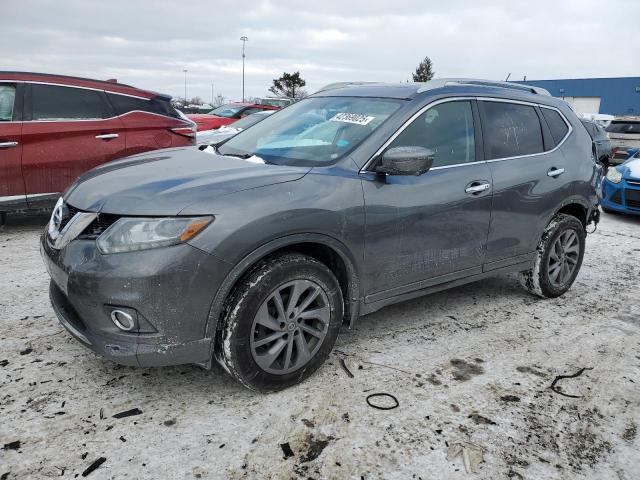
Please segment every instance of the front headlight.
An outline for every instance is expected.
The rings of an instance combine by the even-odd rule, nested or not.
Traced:
[[[622,180],[623,176],[621,172],[616,167],[612,168],[609,168],[607,174],[606,173],[606,178],[613,183],[618,184]]]
[[[169,218],[121,218],[108,228],[97,240],[97,244],[100,251],[105,254],[135,251],[168,246],[185,242],[192,238],[213,221],[213,217],[171,217]]]

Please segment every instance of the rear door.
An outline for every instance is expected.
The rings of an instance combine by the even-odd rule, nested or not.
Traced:
[[[151,99],[108,92],[107,98],[112,107],[121,120],[126,133],[126,156],[158,149],[179,146],[194,145],[195,133],[189,120],[181,117],[179,113],[170,105],[168,96],[165,98],[158,96]]]
[[[482,121],[485,157],[489,165],[493,181],[493,198],[492,215],[487,244],[485,271],[507,266],[526,261],[535,250],[546,223],[555,210],[571,193],[569,183],[565,181],[565,158],[558,147],[570,132],[570,126],[557,109],[540,108],[533,104],[495,99],[479,102]],[[543,117],[542,111],[556,126],[550,129]]]
[[[22,95],[23,87],[22,83],[0,82],[0,210],[26,207],[26,198],[21,166],[22,140]]]
[[[111,111],[103,91],[69,86],[33,83],[29,87],[26,98],[25,119],[22,133],[23,137],[22,167],[27,197],[31,208],[38,207],[42,203],[54,198],[79,176],[93,167],[123,156],[125,148],[122,122]]]

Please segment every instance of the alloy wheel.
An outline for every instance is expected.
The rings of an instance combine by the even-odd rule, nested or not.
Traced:
[[[298,279],[284,284],[276,288],[261,305],[254,318],[251,333],[250,343],[252,356],[258,365],[266,372],[282,375],[298,370],[309,362],[320,348],[327,333],[331,317],[331,311],[327,295],[321,286],[311,280]]]
[[[571,278],[576,267],[580,252],[580,243],[577,234],[572,230],[566,230],[558,236],[551,248],[548,264],[548,269],[549,281],[554,287],[559,288],[566,284]]]

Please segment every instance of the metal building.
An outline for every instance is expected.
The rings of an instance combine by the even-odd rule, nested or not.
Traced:
[[[562,98],[569,103],[578,114],[595,113],[615,115],[640,115],[640,77],[614,77],[608,78],[565,79],[547,80],[536,80],[516,81],[518,83],[541,87],[549,91],[553,96]]]

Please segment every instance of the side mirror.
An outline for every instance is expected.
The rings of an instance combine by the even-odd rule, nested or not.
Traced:
[[[408,146],[404,147],[395,147],[383,152],[381,164],[376,169],[377,173],[393,175],[414,175],[418,176],[424,174],[431,168],[434,158],[434,152],[427,148],[416,146]]]

